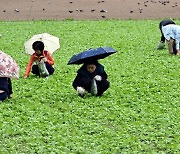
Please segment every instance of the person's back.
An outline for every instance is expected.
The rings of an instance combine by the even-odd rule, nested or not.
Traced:
[[[162,31],[164,36],[167,41],[169,52],[169,53],[179,55],[180,53],[180,47],[179,49],[180,43],[180,27],[179,25],[169,24],[171,25],[167,25],[162,27]]]
[[[162,27],[170,24],[174,24],[175,26],[175,22],[169,19],[165,19],[167,20],[163,20],[159,23],[159,27],[161,34],[161,38],[158,44],[157,49],[157,50],[161,50],[164,49],[165,45],[164,46],[165,40],[165,38],[162,31]]]
[[[169,24],[170,25],[163,26],[162,29],[163,34],[166,40],[170,40],[171,38],[174,39],[180,39],[180,26],[179,25]]]
[[[159,28],[162,32],[162,27],[170,24],[175,24],[175,22],[171,20],[167,19],[169,20],[162,20],[159,24]]]

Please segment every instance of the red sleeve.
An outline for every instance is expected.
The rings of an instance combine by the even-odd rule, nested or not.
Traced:
[[[52,57],[50,52],[47,52],[47,63],[51,64],[49,65],[54,65],[54,59]]]
[[[27,65],[26,70],[24,76],[29,76],[29,74],[31,70],[31,68],[35,58],[34,55],[31,55],[30,59]]]

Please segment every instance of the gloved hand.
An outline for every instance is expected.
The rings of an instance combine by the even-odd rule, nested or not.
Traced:
[[[79,95],[80,94],[82,97],[85,93],[85,89],[81,87],[77,87],[77,91]]]
[[[93,78],[97,81],[101,81],[102,79],[103,78],[99,75],[97,75]]]
[[[164,49],[165,46],[163,42],[159,41],[161,42],[158,43],[157,50],[161,50]]]

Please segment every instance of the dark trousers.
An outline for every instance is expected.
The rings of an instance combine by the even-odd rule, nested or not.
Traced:
[[[50,76],[51,75],[54,73],[54,69],[49,63],[45,62],[46,68],[48,71]],[[33,65],[32,68],[32,73],[36,75],[40,76],[38,65]]]
[[[7,92],[2,92],[4,93],[0,93],[0,101],[4,101],[8,96]]]
[[[97,92],[98,90],[97,96],[99,96],[103,94],[109,87],[110,85],[109,81],[105,80],[107,79],[103,79],[100,81],[96,81],[97,87]],[[87,78],[81,78],[81,81],[79,86],[83,87],[84,89],[90,93],[91,91],[91,86],[92,80],[88,80]]]
[[[5,92],[1,93],[0,94],[0,101],[3,101],[12,94],[12,86],[11,79],[6,77],[0,77],[0,90],[3,90]]]

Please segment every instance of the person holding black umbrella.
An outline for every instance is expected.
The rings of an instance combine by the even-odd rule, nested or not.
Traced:
[[[79,96],[84,97],[84,96],[86,93],[90,93],[95,96],[100,96],[109,88],[110,84],[108,80],[107,79],[108,77],[104,69],[104,66],[100,64],[97,60],[90,59],[85,62],[84,63],[78,71],[77,70],[77,75],[74,80],[72,84],[72,85],[77,92]]]
[[[116,50],[110,47],[100,47],[92,49],[93,48],[91,48],[82,52],[78,54],[73,55],[70,60],[69,59],[68,65],[73,64],[83,64],[79,70],[77,71],[77,75],[74,80],[72,84],[72,85],[79,95],[79,96],[84,97],[84,96],[86,93],[86,92],[90,93],[95,96],[100,96],[109,88],[110,84],[108,80],[107,79],[108,77],[104,69],[104,66],[99,63],[98,61],[99,59],[103,59],[108,56],[117,52]]]
[[[165,43],[165,39],[164,35],[162,31],[162,27],[170,24],[175,24],[175,22],[169,19],[165,19],[167,20],[163,20],[159,23],[159,27],[161,34],[161,38],[157,46],[157,50],[161,50],[164,49]]]

